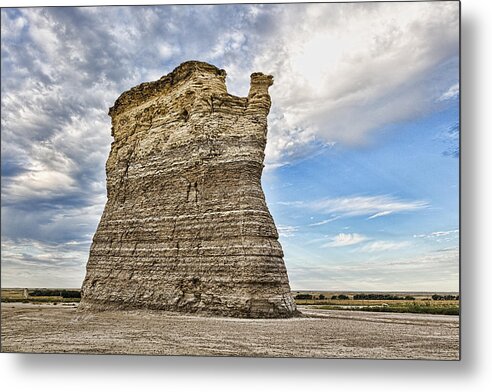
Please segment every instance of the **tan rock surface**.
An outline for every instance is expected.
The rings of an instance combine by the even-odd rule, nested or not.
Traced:
[[[267,117],[271,103],[267,88],[274,82],[271,76],[255,73],[251,75],[251,87],[247,98],[228,95],[225,83],[226,72],[203,62],[186,62],[158,81],[142,84],[122,94],[111,109],[113,143],[106,167],[108,200],[93,241],[82,291],[81,309],[148,308],[239,317],[289,317],[297,313],[290,289],[277,230],[267,207],[261,183],[267,128]]]

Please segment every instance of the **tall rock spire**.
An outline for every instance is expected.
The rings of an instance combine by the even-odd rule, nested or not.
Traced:
[[[267,207],[261,183],[267,128],[267,117],[271,103],[267,88],[274,82],[271,76],[255,73],[251,75],[251,88],[247,98],[236,97],[227,93],[225,82],[226,72],[207,63],[191,61],[182,64],[169,74],[154,82],[144,83],[122,94],[110,110],[114,140],[106,166],[108,199],[100,223],[94,236],[82,290],[81,309],[90,310],[145,308],[238,317],[291,317],[297,313],[290,289],[277,230]]]

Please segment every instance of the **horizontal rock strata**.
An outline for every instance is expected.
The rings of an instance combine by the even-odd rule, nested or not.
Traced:
[[[297,313],[291,293],[277,231],[267,207],[261,183],[267,127],[267,117],[271,103],[267,88],[274,82],[271,76],[257,73],[251,74],[251,87],[247,98],[228,95],[225,83],[226,72],[206,63],[187,61],[157,81],[142,84],[122,94],[111,109],[113,143],[106,167],[108,199],[91,247],[86,276],[82,289],[81,309],[90,310],[145,308],[238,317],[289,317]]]

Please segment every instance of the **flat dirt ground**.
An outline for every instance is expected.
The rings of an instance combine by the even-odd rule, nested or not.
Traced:
[[[364,358],[393,359],[436,359],[459,360],[459,316],[426,315],[324,310],[312,310],[300,307],[305,317],[289,319],[262,320],[191,316],[173,313],[152,311],[110,311],[90,314],[78,312],[75,305],[37,305],[17,303],[2,303],[1,310],[1,352],[125,354],[156,355],[243,356],[268,357]]]

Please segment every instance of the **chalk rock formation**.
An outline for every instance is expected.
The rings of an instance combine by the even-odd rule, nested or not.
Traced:
[[[80,308],[97,310],[112,309],[145,308],[238,317],[290,317],[298,313],[291,294],[277,231],[266,204],[260,182],[266,145],[267,117],[271,103],[267,88],[273,83],[273,77],[259,73],[252,74],[248,97],[242,98],[228,94],[225,83],[226,72],[206,63],[191,61],[182,64],[169,74],[154,82],[144,83],[122,94],[111,109],[113,143],[106,167],[108,199],[91,247]]]

